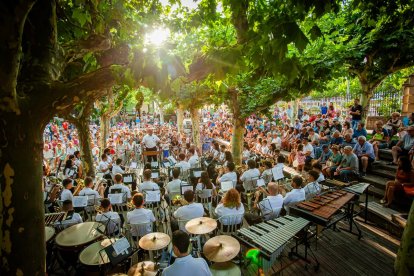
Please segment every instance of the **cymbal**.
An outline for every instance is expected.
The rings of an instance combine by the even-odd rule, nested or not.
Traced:
[[[224,262],[232,260],[239,253],[240,249],[240,245],[238,241],[234,238],[230,236],[224,235],[219,235],[208,240],[205,244],[203,248],[203,252],[207,259],[214,262]]]
[[[155,263],[150,261],[145,261],[136,264],[130,268],[128,272],[128,276],[154,276],[158,273],[155,270]]]
[[[139,246],[145,250],[157,250],[161,249],[165,247],[170,243],[171,239],[167,234],[159,232],[153,232],[155,233],[150,233],[142,237],[139,241]]]
[[[196,218],[191,220],[186,223],[185,228],[189,233],[194,234],[200,235],[201,234],[205,234],[210,232],[217,228],[217,221],[211,218],[207,217],[202,217],[200,218]]]

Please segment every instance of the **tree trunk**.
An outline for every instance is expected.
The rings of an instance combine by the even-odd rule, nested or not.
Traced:
[[[101,151],[99,152],[103,153],[103,152],[106,147],[106,143],[109,133],[110,120],[106,114],[104,114],[100,116],[100,143]]]
[[[202,149],[201,149],[200,130],[200,122],[199,109],[195,108],[191,108],[190,111],[191,118],[192,122],[192,135],[195,146],[199,151],[200,153]]]
[[[1,112],[0,130],[2,134],[0,138],[1,151],[0,166],[1,173],[0,220],[0,234],[2,243],[1,250],[1,275],[45,275],[45,249],[44,210],[42,190],[42,150],[43,140],[42,133],[45,125],[37,118],[39,113],[32,110],[18,115]]]
[[[80,143],[80,147],[84,174],[87,176],[95,177],[95,169],[93,157],[92,155],[91,140],[89,129],[90,121],[90,116],[86,117],[82,116],[82,117],[74,123],[78,131]]]
[[[365,123],[368,116],[370,106],[370,102],[373,96],[375,90],[377,86],[381,83],[384,78],[376,80],[376,82],[369,82],[366,77],[365,75],[362,75],[358,76],[361,86],[362,91],[361,94],[360,103],[362,107],[363,111],[362,114],[361,121]]]
[[[243,118],[237,117],[233,114],[233,131],[231,145],[232,154],[235,165],[241,165],[242,163],[242,156],[244,139],[245,125],[245,121]]]
[[[414,275],[414,204],[412,204],[407,221],[406,227],[405,227],[398,252],[397,257],[395,261],[394,268],[397,276],[401,276],[410,275]]]
[[[184,108],[180,105],[179,104],[177,111],[177,128],[179,133],[181,133],[183,132],[183,128],[184,112]]]

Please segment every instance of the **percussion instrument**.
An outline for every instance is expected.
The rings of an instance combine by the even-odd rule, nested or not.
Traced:
[[[211,218],[207,217],[199,217],[201,218],[196,218],[191,220],[186,223],[185,228],[189,233],[198,235],[205,234],[209,233],[217,228],[217,221]]]
[[[159,232],[153,232],[155,233],[150,233],[142,237],[139,241],[139,247],[144,249],[145,250],[158,250],[167,247],[171,240],[171,239],[167,234]]]
[[[102,237],[106,227],[102,224],[97,222],[85,222],[78,224],[74,225],[64,230],[57,235],[55,240],[57,245],[62,248],[71,249],[76,249],[81,248]]]
[[[297,218],[290,216],[284,216],[254,225],[247,228],[242,228],[232,235],[241,243],[250,248],[257,248],[260,252],[260,256],[263,262],[263,269],[265,272],[269,270],[278,257],[283,251],[286,244],[302,230],[310,224],[310,221],[303,218]]]
[[[344,191],[330,191],[326,192],[307,201],[303,201],[295,205],[290,207],[290,213],[306,218],[316,223],[327,227],[330,223],[333,216],[335,214],[345,205],[352,200],[355,196],[355,194]]]
[[[154,276],[158,273],[157,272],[155,268],[155,263],[150,261],[146,261],[135,264],[131,267],[128,272],[128,276]]]
[[[47,226],[45,228],[45,239],[46,243],[50,241],[50,240],[54,235],[55,233],[55,229],[51,227]]]
[[[338,187],[340,188],[349,186],[351,183],[344,182],[334,179],[326,179],[324,183],[323,184],[330,187]]]
[[[229,261],[236,257],[240,250],[240,245],[238,241],[234,238],[230,236],[223,235],[219,235],[212,238],[208,240],[205,244],[203,248],[203,252],[207,259],[214,262],[224,262]]]
[[[116,241],[113,237],[110,241],[110,239],[106,239],[96,242],[92,244],[87,247],[80,253],[79,258],[80,263],[81,263],[86,266],[98,266],[106,264],[108,264],[110,261],[104,249],[106,247],[110,245]]]
[[[45,214],[45,225],[51,225],[58,221],[61,221],[64,217],[66,213],[64,212],[61,212],[57,213],[49,213]]]
[[[239,267],[235,264],[231,262],[225,262],[221,263],[215,263],[210,266],[210,271],[212,274],[212,276],[239,276],[241,275],[241,271]]]

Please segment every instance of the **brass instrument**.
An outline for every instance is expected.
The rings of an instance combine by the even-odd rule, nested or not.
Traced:
[[[78,196],[81,190],[85,187],[84,182],[84,180],[80,178],[78,178],[77,180],[76,178],[77,187],[76,185],[75,189],[73,193],[73,196]]]
[[[181,195],[175,195],[173,199],[171,201],[173,205],[181,206],[188,205],[188,203],[184,198],[183,199]]]

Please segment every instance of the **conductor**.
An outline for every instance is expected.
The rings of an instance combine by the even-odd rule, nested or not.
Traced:
[[[142,143],[145,149],[145,151],[157,151],[157,146],[160,142],[160,140],[157,136],[153,134],[153,130],[148,128],[147,133],[143,138]],[[148,162],[157,161],[157,156],[155,155],[149,155],[148,154],[147,159]]]

